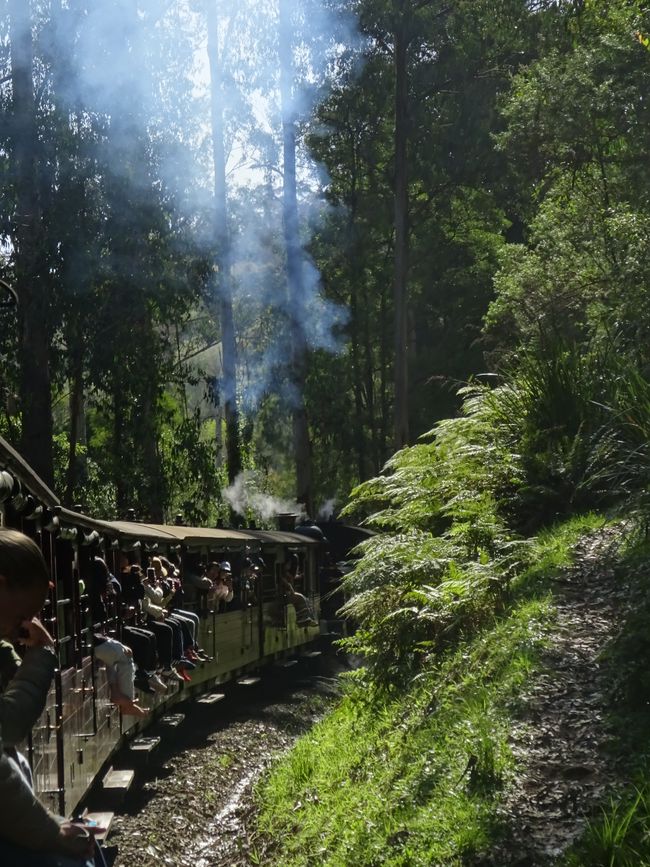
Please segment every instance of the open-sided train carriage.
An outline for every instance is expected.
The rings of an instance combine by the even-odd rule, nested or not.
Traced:
[[[319,541],[294,532],[214,529],[120,521],[99,521],[65,508],[8,443],[0,437],[0,524],[21,530],[38,542],[49,566],[53,584],[42,618],[55,639],[60,664],[44,712],[29,740],[29,753],[37,793],[51,808],[65,815],[73,811],[110,757],[129,736],[174,703],[299,651],[319,637],[319,626],[298,626],[293,606],[287,604],[281,579],[288,556],[297,555],[302,576],[300,591],[309,598],[318,619],[320,607],[318,577],[323,546]],[[202,562],[228,560],[237,576],[246,557],[260,563],[261,573],[254,595],[241,599],[235,609],[219,613],[209,607],[204,595],[193,605],[200,618],[199,642],[212,658],[192,672],[191,684],[170,683],[167,695],[143,696],[142,705],[156,710],[143,722],[122,714],[111,702],[105,673],[93,654],[93,633],[101,631],[120,640],[124,625],[141,616],[133,606],[109,604],[104,623],[93,622],[90,593],[92,577],[90,565],[96,554],[104,558],[113,574],[118,574],[121,555],[146,567],[148,557],[154,553],[179,557],[183,570],[196,570]]]

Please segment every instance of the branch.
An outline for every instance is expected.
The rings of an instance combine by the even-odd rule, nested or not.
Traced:
[[[219,341],[214,341],[203,347],[188,354],[184,355],[180,361],[184,364],[189,360],[193,358],[210,349],[220,345],[221,340],[217,340]],[[179,362],[179,368],[181,365]]]

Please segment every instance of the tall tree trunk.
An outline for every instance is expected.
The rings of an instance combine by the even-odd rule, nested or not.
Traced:
[[[388,456],[388,446],[390,435],[390,412],[388,386],[389,374],[390,331],[388,323],[388,297],[389,291],[387,281],[381,281],[380,311],[381,333],[379,358],[380,378],[379,388],[380,402],[380,417],[376,442],[378,462],[382,467]]]
[[[70,367],[70,395],[69,402],[70,422],[68,460],[66,479],[66,487],[63,499],[64,505],[70,508],[74,504],[75,496],[75,491],[78,485],[84,464],[78,453],[78,444],[85,444],[85,415],[83,381],[83,350],[79,334],[74,334],[69,340],[69,350],[72,355]]]
[[[353,389],[355,408],[355,417],[353,421],[358,478],[360,482],[366,480],[366,453],[364,431],[363,374],[362,367],[360,329],[360,310],[364,308],[363,298],[359,304],[359,294],[363,278],[360,266],[362,259],[356,248],[358,244],[357,219],[357,173],[358,169],[354,130],[350,132],[351,155],[351,166],[348,226],[348,237],[351,241],[350,272],[350,344],[352,364]],[[365,309],[366,320],[367,322],[367,309]]]
[[[70,206],[69,194],[74,189],[75,214],[70,214],[70,229],[61,231],[58,247],[61,287],[67,308],[65,341],[66,345],[69,389],[69,433],[65,488],[62,499],[65,506],[71,508],[77,499],[76,492],[79,484],[87,478],[86,456],[79,454],[79,445],[86,445],[86,425],[84,391],[85,330],[78,305],[69,303],[69,298],[78,299],[79,281],[71,264],[76,255],[79,262],[79,251],[87,248],[88,240],[85,177],[79,169],[80,138],[72,132],[69,121],[71,106],[67,98],[71,90],[71,67],[74,61],[74,30],[70,26],[71,8],[63,8],[61,0],[50,0],[50,20],[61,41],[57,52],[51,57],[52,75],[52,99],[56,115],[56,141],[66,143],[59,149],[46,184],[41,180],[42,208],[45,214],[47,205],[46,192],[52,197],[53,220],[60,219],[62,212],[68,218],[65,208]],[[75,122],[80,130],[83,126],[83,110],[77,99]]]
[[[43,240],[37,189],[36,156],[38,145],[36,121],[36,107],[33,86],[33,51],[30,9],[27,0],[9,0],[12,96],[12,145],[16,194],[16,231],[13,239],[14,245],[16,284],[19,300],[20,392],[22,415],[22,451],[25,458],[47,484],[53,485],[53,431],[50,372],[49,294],[45,291],[43,253]]]
[[[141,396],[142,408],[140,421],[142,441],[142,465],[146,481],[143,492],[143,502],[147,518],[155,523],[164,523],[164,504],[166,500],[164,489],[161,458],[158,450],[157,399],[155,384],[156,378],[153,373],[143,385]],[[148,322],[146,327],[151,327]]]
[[[129,482],[128,473],[125,473],[123,464],[124,444],[124,414],[125,410],[124,401],[124,391],[120,371],[114,371],[112,379],[113,392],[112,396],[113,400],[113,459],[114,463],[113,478],[115,482],[115,493],[117,517],[124,518],[130,505],[128,501],[129,492],[127,486]]]
[[[224,145],[223,90],[223,72],[218,43],[218,0],[207,0],[208,52],[211,77],[211,111],[214,176],[215,264],[217,271],[216,279],[219,293],[219,315],[221,326],[223,368],[221,390],[225,416],[227,468],[229,481],[233,482],[242,469],[237,400],[237,351],[233,315],[231,261],[231,245],[227,220],[226,168]]]
[[[366,455],[363,424],[364,410],[362,388],[363,375],[361,357],[361,343],[359,331],[359,306],[357,298],[358,289],[356,269],[353,267],[350,288],[350,344],[352,363],[353,388],[355,408],[355,416],[353,420],[358,479],[363,482],[366,477]]]
[[[394,303],[395,327],[395,355],[394,378],[395,398],[394,419],[394,445],[398,450],[409,442],[408,370],[407,291],[408,269],[408,211],[409,207],[407,165],[408,123],[408,74],[407,63],[408,41],[403,12],[399,12],[394,37],[395,113],[394,145],[395,149],[395,188],[394,192],[395,226]],[[397,2],[397,7],[403,6],[403,2]]]
[[[291,352],[291,369],[290,376],[293,394],[292,427],[296,474],[296,499],[306,507],[308,513],[312,513],[313,507],[311,446],[307,414],[304,396],[307,367],[307,346],[304,330],[303,255],[300,242],[296,181],[296,119],[293,101],[292,10],[293,0],[279,0],[279,45],[280,79],[283,145],[283,224],[286,253]]]
[[[363,291],[361,297],[361,306],[364,311],[363,331],[365,384],[365,402],[371,439],[369,444],[372,446],[370,475],[376,475],[381,469],[382,463],[379,456],[379,450],[377,447],[376,420],[375,381],[375,343],[376,335],[371,334],[370,319],[372,306],[368,296],[367,278],[363,278]]]

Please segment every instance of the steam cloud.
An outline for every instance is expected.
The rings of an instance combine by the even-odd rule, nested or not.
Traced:
[[[337,501],[336,497],[326,500],[319,508],[318,513],[318,521],[328,521],[332,519]]]
[[[222,497],[237,514],[244,515],[248,509],[264,520],[269,520],[277,515],[286,513],[295,514],[300,518],[306,517],[306,512],[304,506],[292,500],[285,500],[265,493],[259,490],[256,475],[253,471],[244,471],[238,475],[232,485],[222,490]]]
[[[59,69],[57,97],[64,112],[75,112],[84,135],[97,137],[108,174],[131,190],[131,204],[156,189],[175,224],[190,236],[195,252],[210,255],[213,249],[211,135],[205,3],[218,0],[104,0],[92,3],[64,3],[59,18],[49,23],[47,8],[32,4],[36,45],[44,45],[43,62]],[[224,98],[225,144],[229,157],[229,215],[231,223],[235,313],[241,357],[239,387],[243,407],[253,411],[268,393],[279,394],[287,406],[293,403],[291,379],[283,375],[288,355],[283,319],[298,319],[308,348],[341,352],[348,311],[323,296],[319,271],[306,251],[310,238],[330,212],[323,193],[328,180],[300,145],[297,157],[303,252],[303,296],[298,309],[289,310],[286,282],[282,273],[281,204],[282,192],[281,121],[279,101],[278,0],[221,0],[218,6],[220,55],[225,69]],[[290,0],[295,22],[293,113],[303,132],[317,102],[327,93],[333,67],[341,68],[341,56],[358,56],[359,39],[354,21],[328,0]],[[127,250],[111,251],[109,259],[136,282],[141,262]],[[262,494],[256,509],[261,514],[275,514],[285,506],[263,502]],[[91,257],[85,286],[92,286],[92,268],[106,268]],[[137,212],[124,198],[124,221]],[[179,255],[187,254],[186,234],[179,241]],[[264,323],[256,331],[250,324],[255,321]],[[133,215],[134,236],[140,230]]]

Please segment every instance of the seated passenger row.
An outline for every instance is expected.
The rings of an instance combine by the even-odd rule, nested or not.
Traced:
[[[209,563],[200,575],[189,574],[184,582],[179,565],[164,557],[152,556],[145,572],[139,564],[131,564],[127,554],[121,552],[119,579],[111,574],[105,561],[96,556],[91,565],[91,585],[88,589],[91,602],[91,613],[95,624],[106,624],[107,606],[111,601],[124,613],[121,641],[109,635],[105,629],[96,630],[94,635],[95,657],[106,666],[112,701],[126,714],[143,718],[147,711],[139,705],[135,693],[136,688],[145,693],[166,692],[169,680],[191,682],[191,672],[200,662],[210,660],[209,656],[198,644],[200,618],[196,612],[184,607],[186,598],[189,606],[202,596],[206,603],[201,609],[218,611],[254,605],[259,566],[248,558],[244,562],[235,593],[231,567],[228,561]]]

